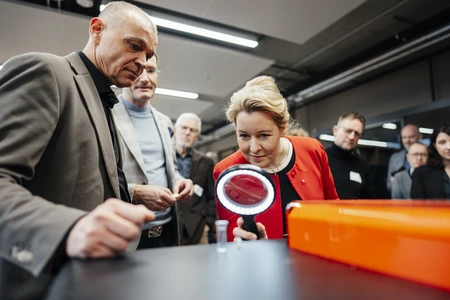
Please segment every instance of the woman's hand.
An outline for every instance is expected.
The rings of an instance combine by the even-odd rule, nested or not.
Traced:
[[[253,233],[242,229],[243,224],[244,226],[244,221],[242,217],[239,217],[237,221],[237,227],[233,229],[233,233],[235,237],[235,241],[239,236],[239,238],[247,240],[257,240],[257,236]],[[256,225],[259,233],[260,239],[264,239],[266,240],[268,239],[267,234],[265,228],[265,226],[259,222]]]

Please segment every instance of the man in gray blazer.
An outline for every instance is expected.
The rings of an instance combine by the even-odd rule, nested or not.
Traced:
[[[426,164],[428,156],[427,146],[424,144],[418,142],[410,145],[409,150],[406,156],[410,166],[410,170],[403,170],[395,174],[392,184],[391,199],[411,199],[410,190],[411,192],[412,175],[415,169],[421,166]]]
[[[0,72],[0,288],[0,299],[42,299],[53,277],[64,262],[72,257],[85,258],[111,257],[125,250],[129,242],[136,238],[143,223],[154,219],[154,214],[143,206],[135,206],[117,199],[127,197],[122,188],[124,177],[120,175],[122,162],[109,107],[112,84],[122,87],[131,85],[141,72],[147,58],[153,55],[157,42],[156,29],[146,14],[135,6],[122,2],[116,2],[108,6],[99,16],[91,20],[89,30],[89,40],[83,51],[63,57],[40,53],[30,53],[15,57],[6,62]]]
[[[122,93],[119,97],[120,101],[113,110],[115,119],[124,147],[124,169],[128,182],[128,188],[134,203],[143,204],[156,213],[156,220],[146,225],[147,229],[143,231],[137,249],[173,246],[180,244],[181,230],[182,226],[180,216],[178,212],[178,202],[189,200],[193,193],[193,186],[192,181],[181,176],[177,169],[172,137],[173,133],[173,126],[170,118],[158,111],[150,105],[150,100],[154,95],[158,80],[157,57],[155,56],[147,61],[145,70],[130,88],[124,88]]]
[[[183,176],[192,180],[194,184],[194,194],[191,201],[180,203],[180,208],[184,225],[182,239],[182,244],[208,244],[208,236],[213,236],[214,224],[216,217],[213,171],[214,167],[214,163],[211,158],[193,148],[193,144],[196,142],[200,135],[201,129],[201,120],[195,113],[183,113],[178,118],[175,124],[175,146],[177,158],[177,165],[180,172]]]
[[[406,154],[410,146],[415,143],[422,139],[422,133],[421,135],[417,126],[412,124],[408,124],[402,128],[401,132],[401,136],[402,142],[404,149],[396,153],[391,156],[389,161],[387,177],[386,184],[387,190],[391,192],[392,182],[394,179],[394,174],[402,169],[409,170],[409,164],[406,158]]]

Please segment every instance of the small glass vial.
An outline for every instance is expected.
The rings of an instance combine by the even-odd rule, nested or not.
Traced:
[[[226,220],[216,220],[215,222],[217,233],[217,252],[222,253],[227,251],[226,245],[227,243],[227,227],[229,222]]]

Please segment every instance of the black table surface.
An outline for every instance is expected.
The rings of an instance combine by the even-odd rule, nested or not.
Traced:
[[[240,247],[235,243],[229,243],[227,253],[217,253],[215,245],[199,245],[136,251],[118,258],[92,261],[72,260],[65,265],[53,283],[48,295],[47,300],[59,300],[104,299],[108,300],[139,299],[190,299],[201,300],[222,299],[226,300],[241,299],[402,299],[414,300],[419,299],[450,299],[450,294],[442,290],[360,269],[307,254],[287,247],[286,240],[243,242]]]

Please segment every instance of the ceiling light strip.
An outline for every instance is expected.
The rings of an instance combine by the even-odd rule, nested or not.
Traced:
[[[201,28],[176,22],[171,21],[151,16],[151,19],[155,25],[166,28],[196,35],[208,38],[222,41],[243,46],[251,48],[258,46],[258,42],[251,40],[230,35],[221,33],[214,31]]]
[[[390,148],[399,149],[400,145],[397,143],[378,141],[372,140],[360,139],[358,142],[359,145],[370,146],[384,148]],[[328,141],[332,142],[336,139],[333,135],[325,134],[321,134],[319,137],[320,140]]]
[[[382,126],[382,128],[387,129],[393,130],[397,129],[397,125],[394,123],[384,123]]]
[[[195,93],[180,91],[168,89],[160,88],[156,88],[155,93],[157,94],[171,96],[183,98],[194,99],[196,99],[200,96],[196,93]]]
[[[253,40],[242,38],[231,35],[209,30],[194,26],[184,24],[152,16],[150,16],[153,23],[158,26],[191,34],[222,41],[251,48],[257,47],[259,43]],[[102,4],[100,7],[100,11],[103,11],[106,6]]]
[[[429,128],[420,127],[419,130],[420,133],[427,134],[433,134],[434,130],[435,129]]]

